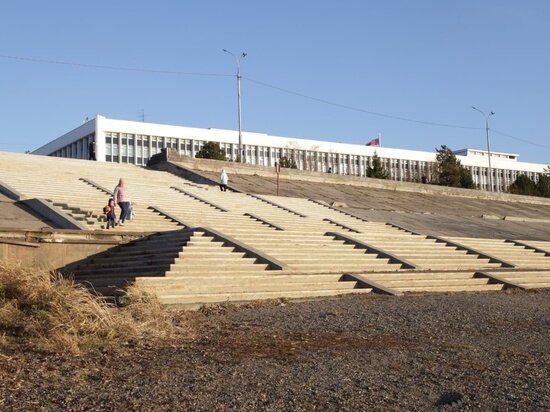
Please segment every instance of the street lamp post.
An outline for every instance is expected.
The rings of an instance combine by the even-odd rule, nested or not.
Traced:
[[[489,120],[488,122],[489,117],[496,114],[492,111],[487,114],[486,114],[482,111],[476,107],[472,106],[473,109],[479,112],[484,116],[486,123],[486,138],[487,142],[488,160],[488,168],[490,187],[490,191],[493,192],[494,190],[493,181],[493,177],[491,165],[491,154],[490,150],[489,131]]]
[[[241,79],[240,72],[240,64],[241,60],[247,56],[247,54],[243,52],[238,58],[235,54],[225,49],[221,50],[233,56],[235,60],[237,67],[237,72],[236,76],[237,80],[237,87],[238,109],[238,151],[237,162],[242,162],[243,158],[242,145],[242,138],[241,115],[241,92],[240,83]]]

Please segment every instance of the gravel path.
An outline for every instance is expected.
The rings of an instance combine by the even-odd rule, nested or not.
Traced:
[[[21,411],[56,410],[74,410],[291,411],[403,411],[454,410],[545,411],[550,409],[550,294],[549,290],[534,292],[432,295],[411,295],[398,298],[382,296],[350,296],[333,299],[213,311],[208,315],[197,313],[194,318],[199,331],[192,341],[176,341],[157,346],[139,343],[114,351],[93,351],[76,357],[30,353],[0,353],[0,409]]]

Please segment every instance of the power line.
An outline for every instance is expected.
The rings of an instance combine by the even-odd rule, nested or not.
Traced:
[[[481,130],[484,128],[435,122],[419,120],[384,113],[376,112],[315,97],[283,88],[250,78],[242,76],[242,78],[258,85],[274,89],[289,94],[336,107],[386,118],[419,124],[441,127],[472,130]],[[46,59],[41,59],[8,55],[0,55],[0,58],[43,64],[50,64],[97,69],[138,72],[156,74],[221,77],[234,77],[234,74],[207,73],[175,71],[152,69],[137,68],[118,66],[98,65],[82,63],[77,63]],[[535,146],[550,149],[550,146],[540,144],[495,130],[491,129],[494,133]]]
[[[474,130],[483,130],[483,128],[450,124],[426,121],[419,120],[402,117],[383,113],[375,112],[364,109],[330,101],[328,100],[310,96],[272,85],[246,77],[242,77],[249,81],[266,87],[275,89],[286,93],[322,103],[346,109],[392,119],[404,121],[421,124],[443,127]]]
[[[504,133],[494,129],[489,129],[493,132],[500,135],[516,140],[535,146],[541,147],[543,148],[550,149],[550,146],[545,145],[533,142],[526,139],[521,138]]]
[[[475,130],[484,130],[484,128],[441,123],[436,122],[424,121],[397,116],[371,111],[318,98],[310,96],[272,85],[246,77],[242,77],[249,81],[266,87],[271,88],[290,94],[311,100],[330,105],[346,109],[369,114],[382,117],[404,121],[428,125],[452,128]],[[550,149],[550,146],[544,145],[510,135],[493,129],[490,130],[495,133],[539,147]]]
[[[115,66],[99,65],[80,63],[75,63],[62,61],[42,59],[24,57],[5,55],[0,55],[0,58],[2,58],[37,63],[54,64],[59,65],[88,68],[97,69],[103,69],[121,71],[141,72],[145,73],[177,75],[200,76],[230,77],[234,77],[234,75],[213,73],[186,72],[180,71],[175,71],[151,69],[138,68]]]

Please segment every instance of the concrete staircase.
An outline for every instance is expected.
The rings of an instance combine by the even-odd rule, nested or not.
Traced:
[[[92,229],[96,228],[98,222],[105,222],[106,220],[105,215],[98,215],[92,211],[86,210],[82,210],[81,208],[72,206],[66,203],[53,201],[50,199],[46,199],[54,206],[60,208],[67,214],[76,220],[82,222],[87,225]]]
[[[290,298],[294,299],[341,295],[355,293],[372,293],[372,288],[359,288],[358,283],[353,281],[340,281],[343,275],[335,274],[285,274],[281,272],[274,274],[268,272],[262,273],[238,273],[222,275],[196,276],[185,276],[184,281],[180,278],[170,276],[163,279],[146,277],[136,279],[136,284],[156,293],[162,303],[183,305],[194,308],[209,303],[238,302],[280,298]]]
[[[162,303],[184,305],[190,307],[195,307],[207,303],[230,301],[243,301],[283,297],[298,298],[335,295],[347,293],[368,293],[373,289],[359,288],[356,282],[340,282],[342,275],[327,274],[319,275],[306,274],[302,275],[281,271],[269,270],[268,265],[256,262],[255,258],[247,258],[243,252],[236,252],[234,248],[225,246],[224,242],[216,241],[200,229],[195,231],[179,255],[170,266],[164,277],[137,277],[136,284],[154,292]]]
[[[550,268],[550,257],[536,251],[509,241],[498,239],[469,238],[461,237],[449,237],[450,240],[475,249],[509,262],[518,268]]]
[[[504,281],[509,282],[523,289],[529,289],[550,288],[550,270],[519,270],[501,271],[487,271],[488,274],[495,276]]]
[[[525,245],[525,247],[534,249],[541,253],[545,254],[546,256],[550,256],[550,241],[545,241],[525,240],[522,240],[518,241],[513,241],[514,243],[519,244]]]
[[[459,271],[437,272],[431,272],[385,273],[364,274],[361,276],[369,282],[375,282],[398,293],[409,292],[451,292],[480,291],[492,291],[501,290],[506,286],[502,283],[492,283],[491,278],[478,274],[480,273],[469,271]]]
[[[172,214],[183,221],[199,226],[209,226],[256,248],[264,252],[287,265],[289,270],[313,273],[325,273],[333,271],[398,270],[402,265],[392,263],[385,259],[356,248],[330,236],[325,236],[326,231],[333,229],[327,222],[300,216],[244,194],[227,192],[221,192],[210,187],[187,187],[186,191],[195,195],[195,198],[183,194],[177,202],[168,202],[166,195],[161,197],[157,203],[164,209],[170,208]],[[243,214],[243,208],[252,214],[256,218]],[[204,205],[205,200],[218,208]]]
[[[308,216],[320,219],[328,219],[335,229],[353,231],[353,237],[359,239],[413,264],[419,269],[442,270],[456,270],[498,268],[502,264],[490,262],[490,259],[481,257],[443,242],[439,242],[424,235],[411,233],[392,226],[384,222],[373,222],[358,218],[324,204],[306,199],[288,198],[282,197],[262,196],[268,200],[286,207],[291,208],[299,213],[308,213]]]
[[[178,224],[150,210],[147,200],[154,199],[154,194],[142,196],[140,192],[155,182],[162,182],[164,177],[173,183],[181,180],[167,173],[148,171],[142,168],[128,165],[100,164],[94,162],[29,155],[23,156],[1,153],[2,165],[2,182],[17,190],[24,199],[40,198],[47,199],[59,209],[59,213],[64,213],[81,222],[91,230],[101,230],[105,227],[103,209],[111,195],[105,192],[114,189],[119,177],[128,177],[129,182],[137,182],[134,186],[130,185],[130,194],[135,212],[135,219],[124,227],[116,228],[115,230],[142,232],[151,232],[178,229]],[[101,190],[88,182],[97,181],[102,187],[111,189]],[[140,187],[140,182],[148,182],[144,187]]]
[[[267,196],[252,196],[244,193],[222,192],[215,186],[190,183],[171,174],[133,166],[37,156],[0,153],[1,180],[15,189],[25,198],[49,199],[59,211],[83,223],[92,230],[103,230],[103,208],[120,176],[126,179],[137,216],[121,230],[143,234],[145,238],[91,257],[74,271],[76,279],[89,283],[101,293],[116,293],[116,289],[134,281],[158,294],[162,302],[192,305],[212,302],[249,300],[279,297],[299,298],[354,293],[368,293],[374,289],[343,274],[357,274],[398,292],[440,292],[499,289],[505,285],[479,272],[505,274],[499,270],[503,265],[486,255],[509,261],[522,270],[505,272],[511,282],[520,282],[521,287],[548,287],[545,269],[550,267],[550,242],[519,241],[461,238],[437,239],[397,228],[384,222],[370,222],[313,200]],[[280,269],[276,270],[259,255],[280,263]],[[406,270],[401,261],[409,261],[416,270]],[[452,243],[466,245],[471,250],[463,250]],[[234,244],[245,245],[245,250]]]
[[[117,290],[131,283],[139,276],[146,276],[153,277],[164,276],[194,232],[190,230],[175,231],[159,233],[115,247],[107,251],[88,258],[76,265],[65,268],[62,271],[71,275],[74,279],[90,286],[100,294],[109,295],[118,294]]]

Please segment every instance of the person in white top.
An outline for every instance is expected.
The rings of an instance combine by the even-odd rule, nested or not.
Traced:
[[[220,180],[220,190],[223,191],[227,191],[228,177],[227,173],[223,170],[221,171]]]

